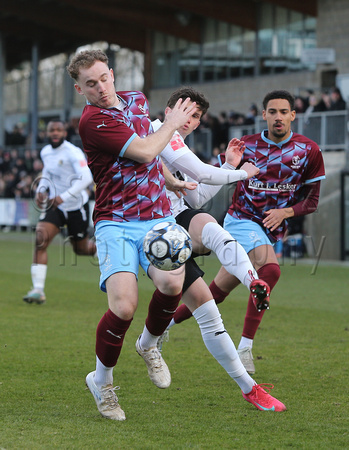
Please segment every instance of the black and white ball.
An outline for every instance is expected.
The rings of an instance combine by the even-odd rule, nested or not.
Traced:
[[[167,271],[175,270],[183,265],[189,258],[192,252],[192,242],[189,234],[183,227],[175,223],[169,222],[162,222],[157,224],[150,230],[149,230],[144,239],[143,248],[147,258],[153,266],[159,269]]]

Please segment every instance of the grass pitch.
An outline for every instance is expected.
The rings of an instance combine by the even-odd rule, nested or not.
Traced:
[[[348,392],[349,350],[349,310],[347,294],[349,266],[320,264],[316,267],[301,261],[284,261],[281,266],[282,276],[271,297],[271,308],[265,315],[255,340],[254,349],[257,382],[273,383],[276,387],[271,393],[285,403],[288,409],[285,413],[260,412],[244,400],[238,387],[205,349],[195,319],[189,320],[171,330],[169,342],[164,344],[163,353],[172,373],[172,386],[165,390],[157,389],[149,380],[144,362],[135,351],[135,342],[144,325],[148,305],[153,289],[151,282],[141,272],[139,284],[139,307],[127,335],[114,378],[115,384],[121,387],[117,397],[128,418],[124,423],[104,420],[98,412],[91,394],[85,389],[84,378],[96,366],[94,349],[96,325],[107,308],[106,295],[98,290],[99,271],[94,258],[75,256],[61,238],[56,240],[49,249],[49,261],[46,288],[47,303],[41,306],[24,304],[22,297],[31,286],[30,272],[33,238],[31,233],[0,233],[0,449],[181,449],[185,448],[202,449],[332,449],[349,448],[349,407]],[[220,307],[225,327],[237,345],[240,338],[248,293],[245,287],[239,286]],[[220,266],[213,255],[201,260],[207,283],[211,281]]]

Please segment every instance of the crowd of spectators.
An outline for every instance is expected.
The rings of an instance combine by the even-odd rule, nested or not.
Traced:
[[[320,94],[318,94],[311,90],[306,91],[305,95],[296,97],[295,102],[296,112],[308,114],[318,112],[336,111],[345,110],[347,106],[345,101],[339,88],[337,87],[332,87],[329,91],[325,91]]]
[[[0,149],[0,198],[33,198],[33,191],[32,186],[36,178],[40,176],[43,166],[38,151],[31,151],[27,149],[21,154],[17,147],[13,147],[8,150]]]
[[[33,198],[35,192],[32,187],[36,179],[40,176],[42,168],[42,162],[40,158],[40,150],[46,142],[44,132],[40,132],[37,138],[38,150],[30,151],[30,136],[26,136],[23,129],[20,125],[15,125],[11,133],[7,131],[5,141],[6,149],[0,149],[0,198]],[[198,132],[206,128],[210,129],[212,137],[211,147],[213,151],[209,157],[196,153],[200,158],[206,162],[214,165],[218,163],[218,155],[224,151],[229,141],[229,129],[234,126],[241,127],[253,125],[260,112],[255,104],[251,104],[246,114],[234,111],[228,113],[223,111],[217,116],[207,113],[203,116]],[[304,95],[297,96],[295,106],[296,112],[308,115],[314,112],[345,110],[347,106],[340,91],[336,86],[320,95],[311,90],[306,91]],[[79,118],[72,118],[67,127],[67,139],[77,145]],[[163,113],[158,113],[157,118],[163,121]]]
[[[39,131],[36,141],[38,150],[30,150],[31,145],[30,141],[31,137],[25,133],[24,128],[21,124],[16,124],[11,132],[6,131],[5,140],[5,148],[0,148],[0,198],[8,198],[23,199],[34,198],[35,194],[35,187],[42,171],[43,165],[40,156],[40,150],[47,142],[44,130]],[[67,125],[67,140],[72,141],[78,133],[78,128],[79,118],[74,118]]]

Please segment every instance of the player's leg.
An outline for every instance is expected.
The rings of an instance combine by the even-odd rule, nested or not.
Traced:
[[[136,351],[144,360],[147,366],[149,376],[152,382],[159,388],[167,388],[171,383],[171,377],[170,372],[157,346],[158,339],[164,333],[172,318],[177,308],[182,295],[182,289],[184,278],[184,266],[178,269],[169,272],[161,271],[153,266],[149,266],[148,273],[156,288],[149,305],[148,312],[144,328],[136,343]]]
[[[60,226],[63,226],[64,220],[59,211],[55,210],[48,210],[44,218],[37,223],[35,234],[35,246],[33,254],[33,258],[31,268],[32,288],[23,298],[24,301],[28,303],[34,303],[41,304],[45,303],[46,299],[44,291],[47,272],[47,266],[48,260],[47,249],[54,238],[60,231]]]
[[[239,386],[242,391],[244,398],[258,407],[255,400],[256,392],[260,392],[258,405],[269,410],[273,408],[279,411],[286,409],[283,404],[262,390],[250,376],[241,362],[233,342],[226,331],[217,306],[208,287],[200,276],[186,289],[183,295],[182,300],[189,308],[198,323],[205,346],[212,355],[225,370],[228,374]],[[186,266],[187,272],[189,268]]]
[[[280,276],[280,268],[273,247],[270,245],[262,245],[255,248],[249,252],[250,258],[257,270],[258,276],[267,282],[271,290],[274,288]],[[252,349],[254,337],[261,322],[265,311],[257,311],[254,305],[252,293],[248,301],[247,310],[244,322],[242,337],[239,345],[238,350],[242,352],[245,350],[247,356],[249,352],[248,349]]]
[[[214,251],[223,266],[224,273],[228,274],[230,289],[226,291],[222,290],[212,281],[210,288],[213,292],[216,303],[222,302],[232,289],[242,282],[250,289],[255,290],[257,286],[263,293],[265,289],[264,301],[264,306],[268,305],[269,295],[269,288],[264,280],[258,280],[258,276],[247,254],[242,246],[234,239],[230,233],[222,228],[211,215],[200,211],[184,210],[176,219],[178,223],[188,230],[192,238],[194,254],[205,254],[210,250]],[[191,316],[190,312],[183,303],[177,310],[171,324],[182,322]]]
[[[125,335],[130,325],[138,303],[138,289],[137,280],[139,261],[138,249],[130,237],[133,233],[128,231],[126,225],[105,221],[97,223],[96,230],[96,241],[98,249],[99,265],[101,273],[100,282],[100,288],[107,293],[108,301],[108,309],[98,323],[96,335],[96,370],[87,374],[86,383],[94,398],[98,409],[103,416],[115,420],[125,420],[125,415],[119,404],[113,386],[113,370],[117,363],[122,347]]]
[[[88,237],[89,215],[89,207],[88,202],[79,210],[73,211],[68,212],[67,225],[69,238],[74,251],[78,255],[95,255],[96,251],[96,245],[94,241]]]
[[[171,382],[171,376],[167,366],[160,353],[157,347],[157,343],[158,339],[166,329],[178,305],[181,298],[185,271],[184,266],[172,271],[163,271],[156,268],[150,264],[143,250],[143,243],[145,234],[155,225],[165,220],[161,219],[145,222],[143,232],[138,242],[139,256],[141,265],[144,270],[152,280],[156,289],[149,304],[148,313],[143,330],[136,343],[136,351],[144,360],[148,370],[148,374],[153,383],[160,388],[165,388],[169,386]],[[175,223],[173,216],[166,218],[166,221]]]
[[[279,270],[276,256],[271,244],[263,229],[256,223],[250,220],[239,220],[227,215],[224,222],[224,228],[239,241],[247,253],[253,265],[257,271],[258,277],[268,284],[270,289],[277,283],[264,270],[260,271],[261,266],[266,263],[273,264],[274,269]],[[255,293],[251,288],[251,293],[249,297],[243,333],[241,340],[238,347],[238,352],[240,357],[248,372],[252,375],[255,371],[252,353],[253,338],[256,332],[264,314],[264,310],[257,311]],[[235,281],[231,279],[228,273],[222,267],[209,287],[215,292],[213,296],[229,293],[231,289],[235,287]]]
[[[193,250],[197,253],[202,254],[207,253],[207,249],[213,251],[217,256],[222,265],[229,273],[237,278],[249,289],[252,281],[258,278],[257,274],[247,254],[241,245],[233,238],[231,234],[220,226],[213,217],[206,213],[201,213],[192,217],[188,230],[196,246],[193,245]]]

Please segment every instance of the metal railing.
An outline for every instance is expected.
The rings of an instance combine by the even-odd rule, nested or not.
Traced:
[[[339,111],[321,112],[309,114],[297,114],[292,126],[292,131],[302,134],[316,142],[323,151],[347,151],[347,166],[349,166],[349,138],[348,134],[349,114],[347,110]],[[212,154],[212,134],[211,129],[198,129],[187,138],[187,144],[196,151],[204,156],[209,160]],[[235,137],[240,138],[244,135],[257,133],[266,128],[266,123],[261,116],[258,116],[254,125],[231,126],[229,130],[229,139]]]

